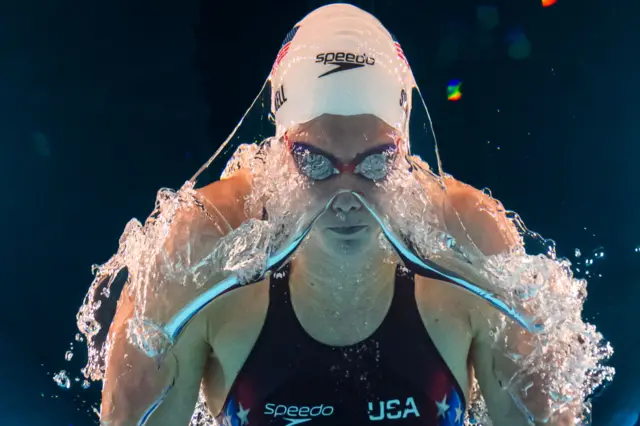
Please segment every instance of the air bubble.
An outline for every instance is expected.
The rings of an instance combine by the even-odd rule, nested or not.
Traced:
[[[70,389],[71,383],[66,371],[65,370],[61,370],[60,372],[55,375],[54,376],[54,382],[60,387],[66,389]]]
[[[601,247],[593,251],[593,254],[594,258],[599,259],[603,259],[605,255],[605,252],[603,248]]]

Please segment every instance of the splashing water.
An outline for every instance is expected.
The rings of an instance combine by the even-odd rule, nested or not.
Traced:
[[[222,172],[222,179],[243,175],[251,182],[251,189],[244,199],[242,225],[232,228],[215,203],[195,188],[195,178],[187,182],[178,190],[162,189],[158,192],[155,208],[144,224],[134,218],[127,224],[121,237],[117,253],[103,265],[94,267],[95,278],[77,315],[78,326],[87,341],[89,361],[82,371],[87,379],[100,380],[104,378],[106,361],[112,342],[98,319],[103,300],[111,297],[111,287],[119,272],[126,270],[129,278],[121,296],[135,299],[135,308],[127,330],[128,341],[151,357],[160,358],[172,343],[164,328],[183,307],[232,274],[241,282],[250,282],[264,274],[269,258],[303,230],[323,206],[322,200],[314,200],[308,195],[313,185],[299,175],[288,159],[288,149],[279,139],[267,138],[259,144],[240,144]],[[581,315],[586,293],[586,281],[573,278],[570,262],[556,258],[554,246],[526,228],[517,215],[509,213],[510,220],[516,230],[512,239],[518,243],[510,252],[492,256],[484,256],[474,243],[462,245],[449,235],[441,214],[447,183],[438,163],[439,176],[418,156],[405,155],[397,158],[397,168],[366,197],[380,213],[383,221],[415,253],[453,271],[487,291],[499,296],[506,305],[533,317],[540,326],[539,332],[528,337],[526,349],[517,344],[525,332],[501,315],[487,319],[494,329],[494,345],[513,361],[511,370],[499,372],[504,388],[523,411],[532,398],[544,396],[549,406],[543,421],[566,409],[580,407],[582,421],[588,418],[590,407],[587,400],[596,388],[613,377],[613,369],[602,364],[613,352],[594,326],[583,321]],[[466,424],[491,426],[482,396],[475,385]],[[201,391],[191,422],[192,426],[214,424]],[[549,248],[545,254],[529,255],[524,251],[524,235],[538,240]],[[398,260],[389,241],[381,236],[379,243],[391,262]],[[69,388],[70,382],[63,370],[54,379],[60,386]],[[544,386],[532,385],[538,376],[546,377]]]
[[[54,375],[54,382],[60,387],[66,389],[70,389],[71,383],[68,374],[65,370],[63,370]]]

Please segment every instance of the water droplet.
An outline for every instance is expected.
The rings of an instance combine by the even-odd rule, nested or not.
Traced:
[[[103,297],[108,298],[110,297],[110,287],[107,286],[102,289],[101,294]]]
[[[78,332],[75,336],[75,340],[79,342],[82,342],[84,340],[81,334],[79,333]]]
[[[580,258],[581,254],[581,253],[580,249],[576,248],[574,254],[576,258]]]
[[[84,380],[82,384],[82,388],[84,389],[88,389],[90,386],[90,382],[88,380]]]
[[[69,350],[65,354],[65,359],[66,361],[70,361],[71,360],[73,356],[73,352]]]
[[[69,379],[65,370],[62,370],[54,376],[54,380],[57,385],[62,388],[69,389],[71,384]]]
[[[85,335],[93,336],[99,332],[100,328],[100,326],[96,320],[92,318],[86,318],[84,322],[81,324],[82,328],[82,332],[83,331]]]

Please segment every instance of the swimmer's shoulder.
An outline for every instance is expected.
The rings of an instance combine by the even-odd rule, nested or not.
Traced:
[[[235,229],[247,219],[245,205],[246,197],[250,194],[252,182],[249,171],[239,170],[229,177],[217,181],[195,191],[204,199],[204,200],[222,214],[231,227]]]
[[[207,337],[211,344],[215,340],[221,326],[228,327],[230,323],[235,323],[250,327],[252,323],[262,324],[268,303],[269,278],[259,282],[240,287],[219,297],[208,306],[203,313],[206,318]],[[236,228],[248,219],[245,207],[246,198],[250,194],[252,182],[249,171],[239,170],[228,177],[212,183],[198,190],[197,193],[213,206],[225,217],[232,229]]]
[[[416,301],[421,312],[437,313],[438,315],[463,320],[468,323],[469,312],[478,302],[477,297],[462,289],[449,283],[436,279],[415,274],[416,290]]]
[[[208,342],[215,352],[228,345],[241,345],[245,338],[253,342],[264,323],[269,303],[269,292],[270,282],[268,278],[258,282],[240,287],[221,296],[212,302],[203,312],[205,319],[204,323],[206,328],[205,334]]]

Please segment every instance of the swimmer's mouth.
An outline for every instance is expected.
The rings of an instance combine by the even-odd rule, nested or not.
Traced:
[[[357,226],[335,227],[329,227],[330,230],[338,234],[343,235],[349,235],[354,234],[366,228],[366,225],[362,225],[361,226]]]

